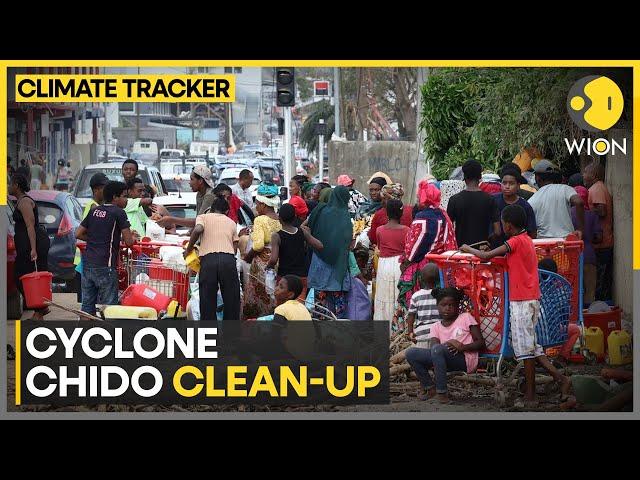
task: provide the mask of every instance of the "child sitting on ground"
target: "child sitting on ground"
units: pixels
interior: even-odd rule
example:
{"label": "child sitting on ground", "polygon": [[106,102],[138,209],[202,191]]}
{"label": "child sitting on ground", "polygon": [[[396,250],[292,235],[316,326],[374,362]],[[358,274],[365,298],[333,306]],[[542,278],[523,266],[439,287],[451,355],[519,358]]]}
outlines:
{"label": "child sitting on ground", "polygon": [[483,260],[487,260],[500,255],[506,255],[509,284],[509,298],[511,339],[516,360],[524,362],[526,390],[524,402],[517,402],[517,407],[532,408],[537,405],[535,394],[535,365],[536,361],[548,372],[561,387],[562,400],[568,398],[571,383],[568,377],[561,374],[550,362],[536,339],[535,327],[540,315],[540,289],[539,285],[537,257],[533,242],[526,231],[527,217],[525,211],[520,205],[507,205],[502,212],[501,219],[504,233],[509,237],[504,244],[488,252],[483,252],[465,245],[460,248],[461,252],[470,253]]}
{"label": "child sitting on ground", "polygon": [[407,334],[410,340],[416,343],[416,347],[423,348],[429,348],[430,326],[440,320],[440,318],[435,297],[432,294],[432,290],[437,284],[439,277],[439,270],[435,264],[430,263],[425,265],[420,273],[421,277],[420,284],[424,287],[417,291],[412,295],[407,313]]}
{"label": "child sitting on ground", "polygon": [[274,322],[286,323],[287,321],[302,320],[312,320],[311,316],[304,304],[296,300],[300,295],[303,289],[303,282],[298,276],[292,275],[284,275],[277,284],[274,293],[277,306],[274,312]]}
{"label": "child sitting on ground", "polygon": [[[569,322],[568,327],[568,339],[562,346],[559,354],[556,360],[562,367],[566,367],[573,348],[580,334],[580,329],[576,323]],[[545,270],[557,274],[558,271],[556,262],[551,258],[544,258],[538,262],[538,268],[541,270]]]}
{"label": "child sitting on ground", "polygon": [[[425,390],[418,398],[422,400],[434,398],[441,403],[449,403],[447,384],[447,371],[461,371],[472,373],[476,369],[478,362],[478,351],[485,347],[485,343],[476,320],[470,313],[459,313],[459,308],[463,295],[462,291],[451,287],[446,288],[433,288],[432,295],[436,298],[438,311],[442,321],[430,325],[430,348],[424,348],[412,347],[407,350],[406,358],[418,377]],[[434,371],[435,385],[428,371],[431,367]]]}

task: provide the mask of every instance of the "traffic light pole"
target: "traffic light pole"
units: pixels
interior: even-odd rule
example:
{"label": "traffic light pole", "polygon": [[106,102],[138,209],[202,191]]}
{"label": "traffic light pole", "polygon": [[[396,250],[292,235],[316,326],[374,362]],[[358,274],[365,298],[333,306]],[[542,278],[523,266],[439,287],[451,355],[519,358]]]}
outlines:
{"label": "traffic light pole", "polygon": [[284,149],[285,159],[284,164],[285,170],[284,174],[285,178],[284,186],[286,186],[288,190],[290,181],[292,177],[293,168],[292,157],[292,122],[291,107],[283,107],[284,113],[285,128],[284,135]]}
{"label": "traffic light pole", "polygon": [[[321,134],[319,136],[319,140],[318,144],[319,148],[319,176],[320,182],[324,182],[324,177],[323,173],[324,167],[324,136],[325,135]],[[321,119],[320,118],[319,123],[323,124],[325,119]]]}

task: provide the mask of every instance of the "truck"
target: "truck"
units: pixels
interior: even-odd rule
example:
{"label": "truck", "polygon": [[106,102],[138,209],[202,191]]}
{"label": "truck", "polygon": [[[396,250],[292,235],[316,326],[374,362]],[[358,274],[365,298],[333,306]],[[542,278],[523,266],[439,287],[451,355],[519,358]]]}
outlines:
{"label": "truck", "polygon": [[207,156],[212,159],[215,155],[218,155],[219,147],[219,143],[217,142],[199,141],[201,142],[191,142],[189,152],[190,156]]}
{"label": "truck", "polygon": [[131,154],[131,158],[144,164],[149,165],[154,165],[159,161],[159,157],[158,144],[152,141],[136,141],[133,145]]}

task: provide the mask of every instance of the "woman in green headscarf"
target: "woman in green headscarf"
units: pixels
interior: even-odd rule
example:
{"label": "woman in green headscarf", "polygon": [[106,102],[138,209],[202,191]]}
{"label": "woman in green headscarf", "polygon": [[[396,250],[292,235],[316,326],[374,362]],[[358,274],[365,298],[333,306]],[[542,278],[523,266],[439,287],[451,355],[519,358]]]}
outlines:
{"label": "woman in green headscarf", "polygon": [[322,189],[319,196],[319,203],[324,204],[328,204],[332,193],[332,188],[328,187],[323,189]]}
{"label": "woman in green headscarf", "polygon": [[308,225],[313,236],[323,244],[323,249],[319,251],[314,251],[308,276],[308,286],[315,289],[315,302],[323,306],[335,314],[337,318],[345,318],[347,306],[347,294],[351,286],[351,278],[349,274],[349,247],[352,240],[352,224],[348,210],[348,204],[350,197],[349,190],[343,186],[338,186],[332,190],[328,188],[330,195],[328,203],[320,203],[313,211],[308,220]]}

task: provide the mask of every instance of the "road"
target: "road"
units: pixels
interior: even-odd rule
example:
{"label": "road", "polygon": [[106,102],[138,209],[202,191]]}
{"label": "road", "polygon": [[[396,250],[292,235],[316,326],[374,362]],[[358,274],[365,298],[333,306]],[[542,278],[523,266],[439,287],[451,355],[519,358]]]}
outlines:
{"label": "road", "polygon": [[[500,409],[495,402],[492,388],[477,385],[463,384],[459,382],[450,382],[450,396],[453,402],[448,405],[442,405],[428,401],[417,401],[418,387],[417,382],[411,381],[406,383],[393,383],[391,403],[387,405],[365,405],[341,407],[320,406],[316,411],[345,412],[477,412],[485,411],[490,412],[508,411],[508,408]],[[152,406],[122,406],[70,407],[58,408],[46,406],[15,406],[15,361],[8,361],[8,411],[15,411],[163,411],[205,411],[231,411],[230,407],[206,406],[176,407]],[[75,293],[53,293],[53,301],[67,307],[79,308]],[[53,306],[45,321],[60,320],[76,321],[77,317],[73,314]],[[544,399],[538,411],[559,411],[559,403],[555,395],[545,398],[541,395],[540,399]],[[15,346],[15,320],[7,320],[7,338],[10,345]],[[265,409],[261,407],[239,406],[236,411],[279,411],[272,407]],[[292,408],[282,409],[286,411],[314,411],[307,408]],[[27,312],[22,319],[28,319],[32,312]],[[575,366],[575,373],[580,373],[581,366]]]}

